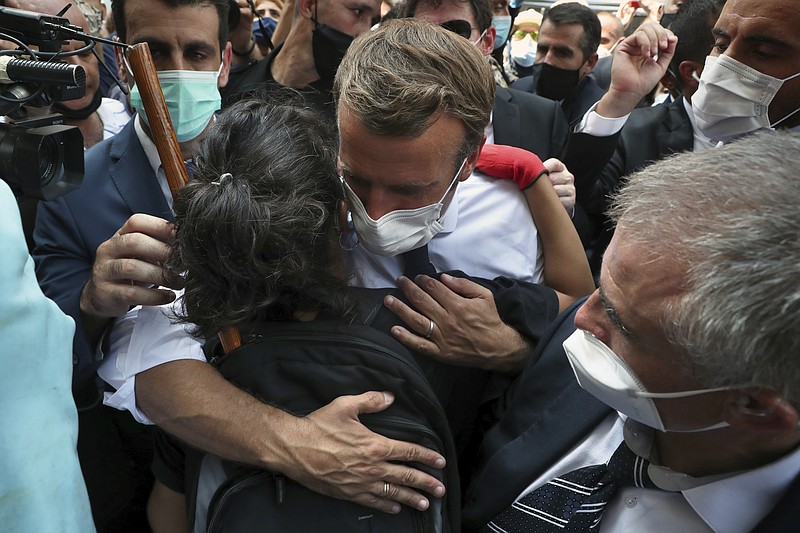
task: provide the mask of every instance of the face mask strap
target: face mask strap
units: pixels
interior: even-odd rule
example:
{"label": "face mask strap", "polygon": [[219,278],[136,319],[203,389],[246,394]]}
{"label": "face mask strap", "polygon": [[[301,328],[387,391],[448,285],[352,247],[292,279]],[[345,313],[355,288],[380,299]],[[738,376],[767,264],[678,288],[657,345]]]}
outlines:
{"label": "face mask strap", "polygon": [[688,397],[703,394],[730,390],[734,387],[717,387],[719,388],[704,389],[666,393],[658,393],[643,391],[628,391],[632,396],[655,399],[668,399]]}
{"label": "face mask strap", "polygon": [[468,158],[465,158],[462,162],[453,179],[441,198],[436,204],[442,204],[447,196],[458,180],[465,165]]}
{"label": "face mask strap", "polygon": [[488,30],[488,28],[484,30],[483,31],[475,41],[471,43],[475,46],[479,46],[478,45],[486,34]]}

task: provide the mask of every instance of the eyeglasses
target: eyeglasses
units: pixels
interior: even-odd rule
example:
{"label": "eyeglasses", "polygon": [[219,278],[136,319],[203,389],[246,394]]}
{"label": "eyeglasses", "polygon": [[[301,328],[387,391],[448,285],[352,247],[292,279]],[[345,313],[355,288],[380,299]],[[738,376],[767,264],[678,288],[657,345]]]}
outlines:
{"label": "eyeglasses", "polygon": [[523,40],[528,34],[535,42],[538,37],[538,31],[530,31],[516,30],[512,35],[512,39],[517,40]]}
{"label": "eyeglasses", "polygon": [[470,39],[473,29],[468,21],[460,19],[455,19],[439,23],[440,26],[465,38]]}

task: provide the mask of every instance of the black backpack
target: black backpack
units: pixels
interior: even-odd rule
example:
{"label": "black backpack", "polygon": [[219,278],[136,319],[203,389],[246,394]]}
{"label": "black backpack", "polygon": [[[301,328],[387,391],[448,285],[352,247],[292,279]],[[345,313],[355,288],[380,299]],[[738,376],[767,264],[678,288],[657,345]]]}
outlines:
{"label": "black backpack", "polygon": [[300,532],[340,531],[345,532],[460,532],[460,497],[458,468],[453,441],[443,409],[411,354],[391,337],[363,324],[371,322],[374,309],[356,325],[323,320],[301,323],[265,323],[242,329],[243,346],[220,358],[221,349],[213,343],[206,348],[215,354],[209,359],[228,380],[262,400],[298,416],[309,414],[340,396],[385,390],[394,392],[396,399],[384,412],[360,415],[361,422],[371,430],[390,438],[417,443],[443,454],[448,464],[442,471],[412,464],[441,480],[448,490],[444,498],[429,497],[430,508],[423,513],[403,505],[399,515],[391,515],[353,503],[321,495],[277,473],[228,461],[193,450],[187,451],[187,497],[190,517],[194,516],[194,531],[229,533],[265,531]]}

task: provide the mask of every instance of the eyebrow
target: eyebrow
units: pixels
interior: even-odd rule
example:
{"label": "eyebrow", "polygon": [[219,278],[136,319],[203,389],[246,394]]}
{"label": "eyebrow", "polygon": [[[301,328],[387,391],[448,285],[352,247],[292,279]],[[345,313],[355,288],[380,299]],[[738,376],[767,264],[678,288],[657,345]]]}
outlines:
{"label": "eyebrow", "polygon": [[621,319],[617,310],[616,309],[607,298],[601,287],[598,287],[598,294],[605,313],[614,326],[622,332],[626,337],[633,338],[635,337],[634,333],[625,325]]}
{"label": "eyebrow", "polygon": [[[195,40],[187,43],[181,48],[184,50],[202,51],[211,54],[215,53],[215,45],[202,40]],[[151,49],[156,49],[167,50],[172,48],[172,44],[159,38],[143,36],[135,44],[146,42]]]}
{"label": "eyebrow", "polygon": [[[437,183],[410,182],[412,183],[399,183],[386,186],[388,190],[404,195],[415,194],[437,186],[439,184]],[[340,161],[341,174],[343,178],[347,179],[348,178],[356,183],[370,183],[368,180],[352,172],[344,163]]]}
{"label": "eyebrow", "polygon": [[[760,43],[769,44],[777,47],[786,48],[791,48],[791,46],[786,42],[773,36],[765,34],[756,34],[753,35],[742,37],[743,41],[751,43]],[[714,28],[712,31],[712,35],[716,37],[721,37],[730,40],[730,34],[719,28]]]}

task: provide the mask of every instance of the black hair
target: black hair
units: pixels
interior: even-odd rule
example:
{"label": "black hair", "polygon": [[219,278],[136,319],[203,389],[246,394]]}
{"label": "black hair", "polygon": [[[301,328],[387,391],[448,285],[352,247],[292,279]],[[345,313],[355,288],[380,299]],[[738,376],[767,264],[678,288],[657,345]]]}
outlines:
{"label": "black hair", "polygon": [[183,274],[186,282],[181,321],[196,324],[204,336],[212,335],[225,326],[266,320],[291,321],[299,311],[332,311],[336,316],[351,317],[351,306],[341,268],[336,222],[339,202],[343,197],[341,184],[336,171],[336,151],[332,133],[313,111],[292,104],[246,98],[222,112],[195,148],[195,178],[175,195],[176,237],[168,268]]}
{"label": "black hair", "polygon": [[[220,51],[224,50],[228,40],[229,32],[229,10],[230,4],[228,0],[159,0],[172,9],[182,6],[212,6],[216,9],[218,16],[218,35]],[[126,32],[127,30],[126,23],[125,2],[134,2],[137,0],[112,0],[112,13],[117,33],[121,42],[126,42],[127,38]],[[178,25],[181,21],[174,21]]]}
{"label": "black hair", "polygon": [[[491,0],[450,0],[457,3],[468,3],[475,19],[478,31],[482,33],[492,24],[492,19],[493,13]],[[405,4],[406,8],[405,17],[414,17],[417,7],[421,4],[426,4],[438,9],[442,4],[443,0],[406,0]]]}
{"label": "black hair", "polygon": [[683,83],[680,74],[679,67],[682,62],[688,60],[703,63],[712,50],[714,43],[712,31],[726,0],[695,0],[689,4],[682,7],[671,24],[670,29],[678,38],[675,53],[670,63],[669,68],[678,85],[679,89],[683,90]]}
{"label": "black hair", "polygon": [[592,54],[596,53],[600,43],[601,35],[601,24],[598,17],[593,10],[576,2],[567,2],[569,3],[560,4],[549,9],[544,13],[542,24],[548,20],[556,26],[572,24],[580,24],[583,28],[583,33],[579,43],[581,49],[583,54],[583,60],[586,61]]}

